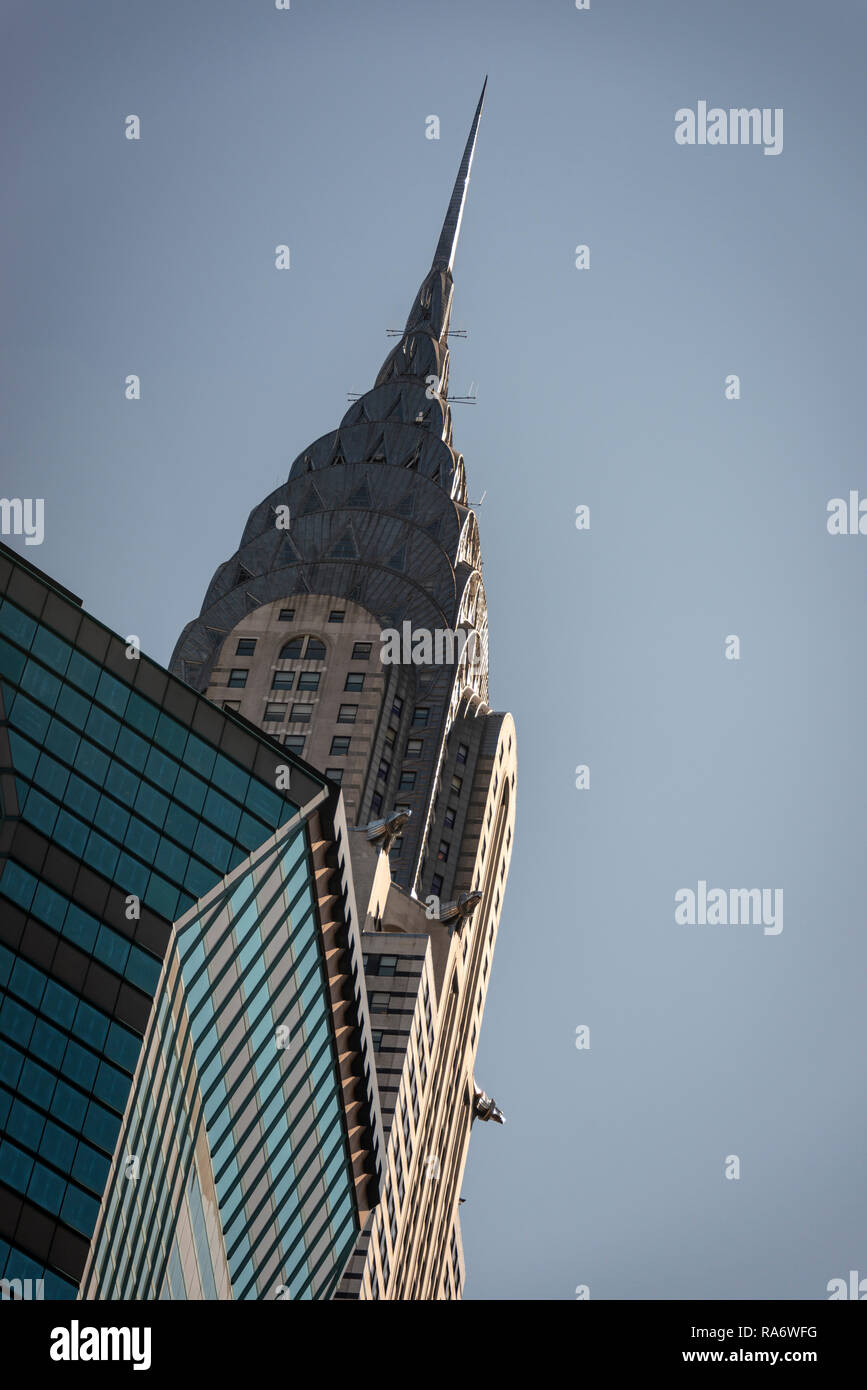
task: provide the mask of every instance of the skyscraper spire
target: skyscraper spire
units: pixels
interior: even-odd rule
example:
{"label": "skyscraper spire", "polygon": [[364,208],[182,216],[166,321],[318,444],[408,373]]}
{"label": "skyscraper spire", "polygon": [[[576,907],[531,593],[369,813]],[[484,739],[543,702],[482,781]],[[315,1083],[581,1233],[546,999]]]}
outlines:
{"label": "skyscraper spire", "polygon": [[463,214],[470,174],[485,95],[487,80],[486,76],[462,159],[431,268],[447,267],[450,272],[453,267],[458,238]]}

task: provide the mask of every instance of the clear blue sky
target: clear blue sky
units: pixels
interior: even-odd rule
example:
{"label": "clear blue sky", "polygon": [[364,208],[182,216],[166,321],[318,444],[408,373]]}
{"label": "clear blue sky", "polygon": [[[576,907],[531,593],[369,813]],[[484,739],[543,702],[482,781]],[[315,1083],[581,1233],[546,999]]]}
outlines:
{"label": "clear blue sky", "polygon": [[[46,542],[27,556],[82,596],[94,614],[165,662],[217,566],[235,550],[247,512],[282,479],[302,447],[340,422],[348,393],[369,387],[429,263],[484,73],[490,82],[456,268],[455,324],[470,330],[453,348],[452,390],[478,383],[478,405],[455,408],[455,435],[480,512],[491,627],[492,702],[515,713],[519,745],[518,832],[476,1075],[509,1119],[474,1132],[462,1208],[471,1298],[598,1298],[824,1298],[828,1279],[866,1268],[864,1051],[865,537],[830,538],[824,526],[827,500],[867,486],[864,449],[865,8],[856,2],[594,0],[588,13],[565,1],[297,0],[282,14],[267,0],[4,3],[0,9],[3,218],[2,348],[3,494],[46,498]],[[697,104],[784,108],[784,152],[676,145],[673,113]],[[785,930],[676,926],[673,894],[703,879],[713,886],[783,888]],[[141,375],[142,401],[123,400],[126,374]],[[292,270],[274,270],[274,245],[291,245]],[[141,142],[123,139],[127,114],[142,118]],[[574,789],[576,764],[591,765],[591,790]],[[723,399],[727,374],[741,376],[741,400]],[[573,527],[577,504],[590,504],[590,532]],[[574,269],[576,244],[590,244],[590,270]],[[740,662],[722,656],[729,633],[741,637]],[[575,1050],[577,1025],[590,1025],[591,1050]],[[441,140],[424,139],[427,115],[440,116]],[[729,1154],[741,1157],[741,1180],[724,1179]]]}

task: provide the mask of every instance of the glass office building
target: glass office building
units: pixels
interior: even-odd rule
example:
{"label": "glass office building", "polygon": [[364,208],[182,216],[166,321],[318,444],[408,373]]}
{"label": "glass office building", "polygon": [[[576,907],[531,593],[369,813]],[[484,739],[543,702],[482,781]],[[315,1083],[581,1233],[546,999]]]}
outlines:
{"label": "glass office building", "polygon": [[[126,1248],[123,1272],[112,1262],[109,1283],[147,1278],[150,1297],[175,1292],[169,1275],[177,1222],[189,1211],[201,1233],[207,1199],[218,1259],[202,1270],[200,1297],[259,1297],[257,1208],[266,1185],[274,1222],[269,1238],[302,1296],[320,1296],[296,1268],[305,1242],[291,1243],[306,1210],[299,1163],[278,1164],[272,1145],[301,1147],[310,1124],[322,1142],[310,1161],[329,1192],[325,1219],[312,1227],[326,1271],[363,1223],[368,1180],[376,1187],[371,1129],[351,1146],[345,1105],[359,1105],[369,1121],[376,1095],[364,1082],[366,1024],[356,1019],[357,1053],[341,1062],[334,1039],[342,972],[352,972],[351,883],[343,883],[338,923],[325,923],[314,871],[311,823],[319,845],[340,820],[339,795],[326,781],[254,728],[197,694],[84,613],[74,597],[2,546],[0,569],[0,1279],[44,1279],[44,1297],[75,1297],[98,1222],[114,1210],[111,1240]],[[177,1107],[173,1180],[161,1169],[149,1181],[160,1219],[146,1230],[154,1249],[137,1250],[133,1210],[127,1235],[122,1196],[137,1190],[136,1165],[149,1155],[147,1133],[140,1155],[122,1147],[136,1123],[144,1127],[153,1078],[145,1078],[142,1044],[151,1023],[172,1087],[180,1073],[200,1095]],[[286,1097],[310,1068],[305,1102],[293,1110]],[[332,968],[322,942],[327,930],[343,932]],[[293,1033],[291,1009],[299,993],[307,1013]],[[288,1027],[289,1047],[275,1046],[276,1029]],[[183,1017],[184,1037],[173,1035],[169,1020]],[[231,976],[233,1005],[227,1012],[224,994]],[[179,1181],[184,1203],[170,1200]]]}

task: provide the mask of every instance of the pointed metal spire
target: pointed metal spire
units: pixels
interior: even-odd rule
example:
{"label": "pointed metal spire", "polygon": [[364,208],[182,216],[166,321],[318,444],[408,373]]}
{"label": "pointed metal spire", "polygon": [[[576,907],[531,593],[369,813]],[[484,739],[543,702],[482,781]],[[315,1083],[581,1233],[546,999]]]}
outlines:
{"label": "pointed metal spire", "polygon": [[487,80],[486,76],[460,166],[431,268],[446,266],[450,272],[453,267],[458,238],[462,219],[478,131],[485,95]]}

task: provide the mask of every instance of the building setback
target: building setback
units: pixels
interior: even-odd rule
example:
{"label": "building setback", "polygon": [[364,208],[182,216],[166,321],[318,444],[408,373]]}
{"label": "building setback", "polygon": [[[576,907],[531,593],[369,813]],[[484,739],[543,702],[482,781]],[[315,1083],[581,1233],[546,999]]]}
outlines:
{"label": "building setback", "polygon": [[83,611],[79,600],[11,551],[0,549],[0,1297],[25,1296],[42,1279],[45,1298],[101,1297],[330,1298],[379,1194],[377,1170],[383,1145],[361,962],[361,944],[340,791],[294,755],[141,655]]}
{"label": "building setback", "polygon": [[[468,498],[463,458],[454,445],[448,390],[452,271],[485,94],[483,87],[433,260],[401,334],[370,389],[351,405],[340,425],[298,455],[285,482],[250,513],[237,552],[214,573],[199,616],[184,629],[172,657],[171,670],[213,700],[266,730],[342,785],[371,998],[379,1084],[386,1114],[381,1200],[341,1282],[338,1297],[435,1299],[460,1296],[464,1281],[458,1208],[472,1121],[504,1118],[474,1080],[475,1055],[511,854],[515,809],[516,747],[513,720],[489,707],[487,610],[477,520]],[[392,631],[419,638],[398,644],[383,637]]]}

